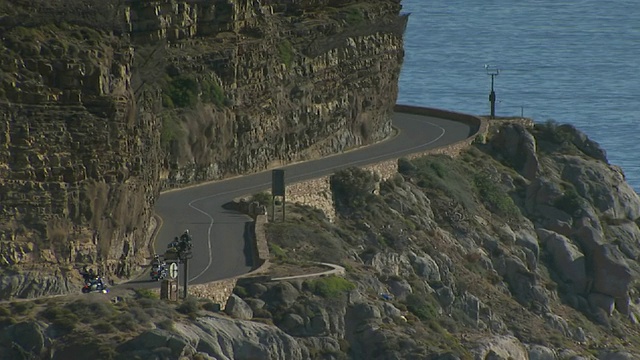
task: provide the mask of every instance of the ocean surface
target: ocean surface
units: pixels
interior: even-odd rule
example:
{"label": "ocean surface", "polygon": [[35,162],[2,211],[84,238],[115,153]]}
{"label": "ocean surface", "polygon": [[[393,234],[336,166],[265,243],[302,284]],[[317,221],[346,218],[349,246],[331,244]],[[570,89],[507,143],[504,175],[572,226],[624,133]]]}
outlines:
{"label": "ocean surface", "polygon": [[550,120],[574,125],[600,144],[607,152],[610,163],[621,166],[635,191],[640,193],[640,2],[633,0],[606,1],[598,0],[402,0],[403,12],[411,14],[405,36],[405,60],[400,79],[400,92],[398,103],[427,106],[480,115],[490,114],[489,96],[491,82],[484,65],[489,65],[491,70],[500,69],[493,85],[497,96],[496,116],[523,115],[541,123]]}

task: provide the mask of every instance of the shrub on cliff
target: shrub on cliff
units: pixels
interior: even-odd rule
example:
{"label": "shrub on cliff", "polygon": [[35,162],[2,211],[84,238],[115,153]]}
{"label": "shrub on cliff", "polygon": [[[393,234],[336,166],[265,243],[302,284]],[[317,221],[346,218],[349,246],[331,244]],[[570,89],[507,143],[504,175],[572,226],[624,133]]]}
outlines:
{"label": "shrub on cliff", "polygon": [[341,277],[335,276],[329,276],[305,282],[305,284],[311,292],[322,297],[327,298],[334,298],[342,294],[355,289],[355,285],[347,279]]}
{"label": "shrub on cliff", "polygon": [[334,202],[337,210],[344,213],[364,206],[375,197],[374,192],[378,178],[374,173],[354,167],[339,171],[330,177],[330,184],[334,199]]}
{"label": "shrub on cliff", "polygon": [[420,158],[410,161],[406,159],[399,163],[399,169],[400,173],[413,179],[418,186],[430,192],[442,194],[460,204],[467,210],[471,210],[475,208],[474,194],[472,183],[468,175],[473,173],[472,169],[468,168],[463,164],[446,155],[434,155]]}
{"label": "shrub on cliff", "polygon": [[225,99],[224,91],[221,86],[221,85],[216,82],[212,81],[204,81],[201,83],[202,97],[202,101],[212,103],[218,106],[222,106],[225,105],[226,97]]}
{"label": "shrub on cliff", "polygon": [[70,310],[64,307],[60,307],[55,305],[49,307],[42,311],[39,315],[43,317],[50,322],[55,328],[64,332],[69,332],[73,330],[76,326],[79,321],[79,317]]}
{"label": "shrub on cliff", "polygon": [[281,63],[282,63],[288,68],[290,67],[294,57],[293,48],[290,42],[286,40],[282,41],[280,41],[277,46],[278,51]]}
{"label": "shrub on cliff", "polygon": [[175,107],[182,108],[195,106],[198,98],[198,85],[195,79],[185,76],[178,76],[170,79],[166,89],[165,90],[167,96],[163,97],[163,105],[170,108]]}
{"label": "shrub on cliff", "polygon": [[499,215],[511,218],[519,216],[520,210],[509,195],[501,188],[499,184],[494,181],[488,176],[484,174],[476,174],[474,177],[474,184],[483,203],[489,210]]}

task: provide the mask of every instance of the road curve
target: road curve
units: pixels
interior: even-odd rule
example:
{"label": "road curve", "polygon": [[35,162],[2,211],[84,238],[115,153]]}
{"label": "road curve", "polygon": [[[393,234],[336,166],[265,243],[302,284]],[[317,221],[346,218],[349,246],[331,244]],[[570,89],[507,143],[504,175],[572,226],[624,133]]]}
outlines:
{"label": "road curve", "polygon": [[[271,170],[262,172],[161,193],[155,205],[155,212],[163,219],[163,224],[159,231],[155,245],[158,252],[163,252],[172,238],[178,236],[186,229],[190,229],[193,239],[193,257],[189,263],[189,284],[209,282],[244,274],[251,270],[250,241],[249,235],[246,231],[251,220],[248,216],[223,209],[222,205],[237,197],[262,191],[271,188]],[[306,179],[318,177],[352,166],[360,166],[450,144],[470,137],[471,129],[468,124],[440,118],[396,112],[393,116],[393,126],[398,129],[398,134],[392,138],[374,145],[332,156],[282,167],[285,171],[285,182],[289,184]],[[158,286],[143,280],[149,278],[146,273],[144,278],[129,283],[137,283],[136,287]]]}

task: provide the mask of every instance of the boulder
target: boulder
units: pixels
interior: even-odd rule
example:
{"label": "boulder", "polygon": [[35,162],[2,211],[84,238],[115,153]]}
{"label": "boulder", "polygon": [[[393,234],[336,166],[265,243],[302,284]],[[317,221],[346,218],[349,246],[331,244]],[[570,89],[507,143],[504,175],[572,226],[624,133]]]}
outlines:
{"label": "boulder", "polygon": [[601,354],[598,356],[598,360],[632,360],[640,358],[640,355],[631,353],[626,351],[622,351],[618,352],[605,352]]}
{"label": "boulder", "polygon": [[382,313],[383,315],[395,320],[400,319],[401,319],[403,315],[401,310],[400,310],[392,304],[388,302],[383,302],[381,307]]}
{"label": "boulder", "polygon": [[417,256],[414,254],[410,253],[409,257],[412,266],[416,274],[426,279],[429,283],[442,281],[441,280],[438,264],[427,254],[421,256]]}
{"label": "boulder", "polygon": [[154,329],[146,331],[134,338],[122,344],[117,348],[118,352],[123,353],[131,351],[148,351],[161,348],[166,348],[170,349],[170,355],[175,358],[180,357],[185,352],[186,348],[190,346],[184,338],[175,335],[165,330],[159,329]]}
{"label": "boulder", "polygon": [[407,255],[390,252],[378,252],[365,264],[372,266],[377,272],[388,275],[405,277],[411,275],[413,273],[411,264]]}
{"label": "boulder", "polygon": [[587,341],[587,337],[583,328],[581,327],[577,327],[575,331],[573,333],[573,339],[578,342],[580,343],[584,343]]}
{"label": "boulder", "polygon": [[539,259],[540,247],[536,235],[524,230],[519,230],[521,231],[516,232],[516,245],[529,249],[535,257],[536,261]]}
{"label": "boulder", "polygon": [[453,304],[456,298],[454,293],[452,289],[448,286],[442,286],[436,290],[436,295],[439,302],[442,307],[447,307]]}
{"label": "boulder", "polygon": [[585,259],[584,255],[568,238],[556,233],[550,233],[545,239],[545,246],[548,252],[552,257],[554,265],[562,279],[569,283],[574,293],[582,293],[586,288],[587,280]]}
{"label": "boulder", "polygon": [[209,316],[199,318],[193,323],[176,326],[178,336],[188,336],[194,343],[197,351],[205,352],[219,360],[244,359],[256,359],[275,360],[280,359],[301,360],[310,358],[306,347],[302,345],[292,337],[281,330],[277,327],[255,322],[231,319],[221,316]]}
{"label": "boulder", "polygon": [[398,279],[394,278],[387,281],[390,293],[396,298],[400,300],[404,300],[407,296],[413,293],[413,289],[406,279]]}
{"label": "boulder", "polygon": [[263,300],[259,299],[251,298],[246,298],[244,299],[243,299],[251,308],[254,312],[257,310],[263,309],[264,308],[266,304]]}
{"label": "boulder", "polygon": [[554,202],[563,195],[563,191],[558,184],[542,177],[534,180],[526,187],[525,208],[531,214],[538,214],[543,215],[543,213],[538,209],[540,205],[544,205],[553,206]]}
{"label": "boulder", "polygon": [[253,310],[248,304],[235,294],[231,294],[227,302],[224,310],[226,314],[235,318],[246,320],[250,320],[253,316]]}
{"label": "boulder", "polygon": [[358,322],[365,322],[372,319],[377,319],[381,318],[381,314],[379,308],[373,305],[368,303],[363,302],[352,305],[349,312],[352,317]]}
{"label": "boulder", "polygon": [[564,163],[562,174],[562,179],[573,184],[579,195],[588,200],[602,216],[611,222],[622,221],[634,221],[640,217],[640,198],[633,188],[626,182],[624,176],[619,169],[611,167],[605,163],[589,161],[581,157],[566,155],[561,158]]}
{"label": "boulder", "polygon": [[600,293],[608,295],[615,298],[623,298],[627,297],[630,286],[633,279],[631,271],[623,255],[620,251],[617,246],[609,244],[604,244],[595,248],[592,258],[593,284],[593,290]]}
{"label": "boulder", "polygon": [[309,325],[307,330],[308,336],[329,336],[330,332],[331,321],[326,310],[323,307],[319,307],[315,309],[314,313],[309,319]]}
{"label": "boulder", "polygon": [[586,155],[595,159],[606,163],[608,162],[605,150],[596,142],[588,138],[588,136],[573,125],[569,124],[563,124],[558,126],[558,130],[569,134],[571,138],[571,142],[581,151]]}
{"label": "boulder", "polygon": [[22,350],[36,354],[38,354],[44,349],[46,342],[44,333],[45,329],[41,323],[30,321],[26,322],[22,322],[6,327],[3,333],[0,337],[0,343],[7,343],[7,341],[14,346],[19,346]]}
{"label": "boulder", "polygon": [[289,334],[295,336],[301,336],[305,334],[305,319],[301,316],[297,314],[293,313],[288,313],[283,316],[282,320],[278,323],[278,327],[279,327],[284,331]]}
{"label": "boulder", "polygon": [[515,233],[508,224],[503,224],[499,226],[498,226],[496,230],[496,232],[501,242],[510,245],[515,243],[517,238]]}
{"label": "boulder", "polygon": [[532,180],[536,178],[539,172],[540,164],[536,153],[537,147],[534,136],[522,125],[513,123],[505,126],[501,128],[499,133],[492,137],[490,145],[514,167],[519,173],[527,179]]}
{"label": "boulder", "polygon": [[279,282],[270,286],[268,290],[262,295],[261,299],[267,303],[268,303],[270,307],[283,307],[287,308],[296,302],[300,294],[298,290],[289,282]]}
{"label": "boulder", "polygon": [[614,298],[610,296],[603,294],[594,292],[588,295],[588,300],[591,307],[594,310],[598,308],[603,310],[607,313],[610,317],[613,313],[615,302]]}
{"label": "boulder", "polygon": [[516,337],[508,335],[502,336],[493,336],[485,339],[479,347],[472,351],[476,359],[505,359],[503,360],[512,359],[527,359],[528,355],[528,351],[525,347]]}
{"label": "boulder", "polygon": [[628,258],[634,260],[640,260],[640,227],[634,222],[626,222],[616,225],[609,225],[607,228],[607,234],[609,238],[615,239],[621,252]]}
{"label": "boulder", "polygon": [[570,337],[571,333],[569,326],[566,320],[562,317],[558,315],[551,313],[546,313],[543,317],[546,324],[552,328],[557,330],[561,333],[566,337]]}
{"label": "boulder", "polygon": [[[319,336],[315,337],[305,337],[298,340],[312,352],[316,354],[338,354],[342,351],[338,340],[332,337],[326,336]],[[330,355],[326,358],[335,358]]]}

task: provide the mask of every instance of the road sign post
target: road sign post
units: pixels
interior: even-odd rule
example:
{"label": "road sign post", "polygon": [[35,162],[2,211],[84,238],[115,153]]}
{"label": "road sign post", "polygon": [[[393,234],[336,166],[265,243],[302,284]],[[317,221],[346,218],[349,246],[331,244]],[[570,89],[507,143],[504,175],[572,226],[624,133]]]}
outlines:
{"label": "road sign post", "polygon": [[186,299],[188,295],[188,256],[185,256],[183,260],[184,260],[184,279],[183,298]]}
{"label": "road sign post", "polygon": [[284,223],[285,217],[285,192],[286,194],[284,175],[284,169],[276,169],[272,171],[272,221],[276,222],[275,221],[275,211],[276,197],[282,197],[282,220]]}
{"label": "road sign post", "polygon": [[495,118],[495,112],[496,94],[494,90],[494,78],[499,75],[500,71],[499,69],[495,68],[493,68],[489,65],[485,65],[485,68],[487,72],[487,74],[491,76],[491,87],[489,96],[490,106],[490,118],[493,119]]}

